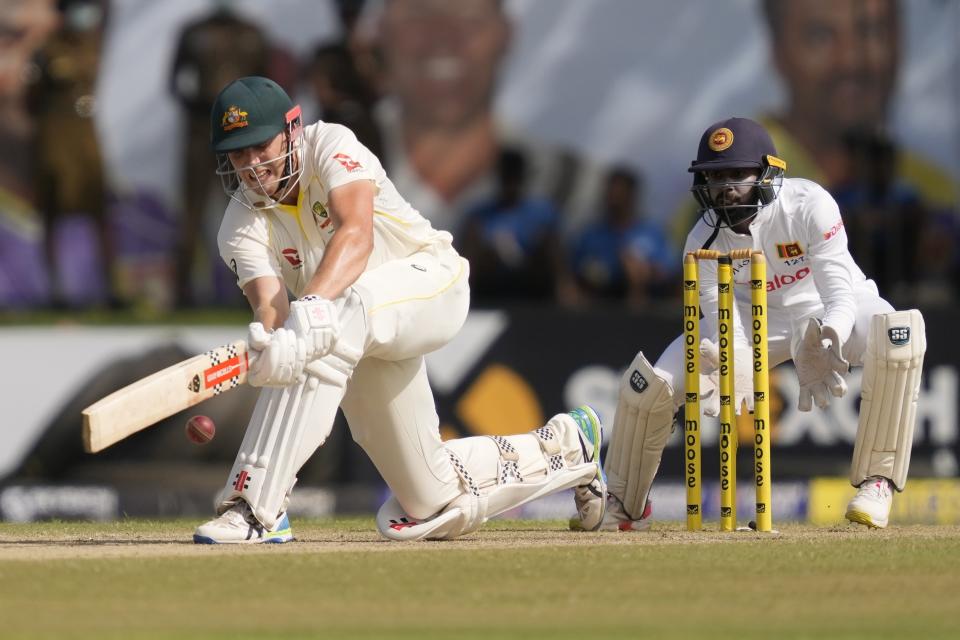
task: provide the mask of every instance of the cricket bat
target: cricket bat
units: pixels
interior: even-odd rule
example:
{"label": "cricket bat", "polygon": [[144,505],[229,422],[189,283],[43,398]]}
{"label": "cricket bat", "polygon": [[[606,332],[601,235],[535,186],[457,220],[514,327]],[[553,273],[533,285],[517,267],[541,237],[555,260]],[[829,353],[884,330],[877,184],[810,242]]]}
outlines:
{"label": "cricket bat", "polygon": [[246,381],[250,362],[246,342],[241,340],[213,349],[162,370],[114,392],[83,410],[83,438],[85,450],[90,453],[96,453],[172,415],[238,386]]}

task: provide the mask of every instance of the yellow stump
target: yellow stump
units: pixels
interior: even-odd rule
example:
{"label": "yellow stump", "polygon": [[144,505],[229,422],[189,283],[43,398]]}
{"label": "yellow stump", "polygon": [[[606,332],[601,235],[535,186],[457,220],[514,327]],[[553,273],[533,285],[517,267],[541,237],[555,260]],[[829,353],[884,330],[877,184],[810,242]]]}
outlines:
{"label": "yellow stump", "polygon": [[718,313],[717,317],[719,350],[720,438],[720,531],[734,531],[736,527],[736,470],[737,438],[734,401],[734,369],[733,346],[734,337],[733,320],[733,283],[731,259],[729,255],[723,255],[718,258],[717,272],[718,294]]}
{"label": "yellow stump", "polygon": [[686,488],[686,509],[687,531],[700,531],[702,527],[701,462],[700,422],[701,418],[699,369],[697,365],[699,356],[699,294],[698,265],[696,257],[692,254],[687,254],[684,259],[683,311],[685,374],[685,421],[683,434],[684,442],[684,461]]}
{"label": "yellow stump", "polygon": [[770,440],[771,436],[771,425],[769,407],[769,379],[766,274],[765,258],[762,253],[757,252],[752,256],[751,263],[752,342],[753,360],[754,412],[754,471],[756,487],[756,520],[757,530],[767,532],[772,531],[771,478]]}

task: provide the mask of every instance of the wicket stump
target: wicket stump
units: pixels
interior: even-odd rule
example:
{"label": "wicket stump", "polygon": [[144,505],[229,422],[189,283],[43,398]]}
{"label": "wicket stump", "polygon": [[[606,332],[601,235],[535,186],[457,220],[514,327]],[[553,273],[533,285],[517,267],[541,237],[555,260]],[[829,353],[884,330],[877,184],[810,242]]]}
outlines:
{"label": "wicket stump", "polygon": [[750,259],[751,313],[751,331],[754,397],[754,470],[756,493],[756,527],[758,531],[772,532],[770,451],[769,387],[766,278],[766,263],[762,253],[744,249],[726,253],[710,250],[700,250],[686,254],[684,261],[683,313],[684,331],[685,383],[684,459],[687,503],[687,530],[697,531],[702,529],[701,446],[700,432],[701,418],[698,354],[700,339],[699,260],[717,260],[718,310],[717,315],[719,362],[720,440],[720,530],[733,532],[736,528],[736,460],[738,440],[736,417],[734,378],[733,325],[734,290],[732,260]]}

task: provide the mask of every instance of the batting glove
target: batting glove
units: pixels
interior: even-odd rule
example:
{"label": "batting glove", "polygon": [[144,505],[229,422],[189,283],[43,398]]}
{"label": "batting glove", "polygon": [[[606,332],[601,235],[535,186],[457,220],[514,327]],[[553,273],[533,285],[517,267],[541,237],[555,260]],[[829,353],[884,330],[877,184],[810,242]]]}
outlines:
{"label": "batting glove", "polygon": [[289,316],[285,324],[285,328],[291,331],[304,342],[305,359],[309,362],[326,355],[332,350],[339,336],[339,321],[337,311],[332,301],[317,296],[309,295],[291,303]]}
{"label": "batting glove", "polygon": [[248,345],[256,352],[256,357],[251,359],[248,379],[249,385],[257,387],[281,387],[302,381],[306,358],[302,340],[291,330],[280,328],[268,333],[260,322],[254,322],[249,325],[248,336]]}

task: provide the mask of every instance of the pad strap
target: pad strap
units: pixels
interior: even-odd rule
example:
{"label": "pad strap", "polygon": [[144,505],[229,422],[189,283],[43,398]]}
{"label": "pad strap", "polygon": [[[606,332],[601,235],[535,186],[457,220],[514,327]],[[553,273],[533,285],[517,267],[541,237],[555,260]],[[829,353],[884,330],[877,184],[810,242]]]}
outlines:
{"label": "pad strap", "polygon": [[494,435],[489,437],[496,445],[498,449],[500,458],[497,479],[497,483],[501,485],[516,482],[523,482],[519,467],[519,454],[514,446],[503,436]]}
{"label": "pad strap", "polygon": [[460,478],[463,486],[472,496],[477,497],[481,495],[479,487],[467,469],[465,465],[459,456],[447,447],[446,451],[454,469]]}
{"label": "pad strap", "polygon": [[562,454],[561,442],[552,426],[546,425],[531,431],[537,439],[544,454],[547,460],[547,475],[563,471],[567,466]]}

